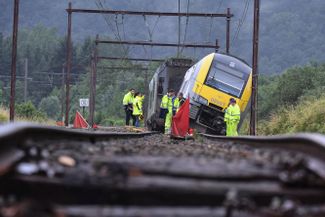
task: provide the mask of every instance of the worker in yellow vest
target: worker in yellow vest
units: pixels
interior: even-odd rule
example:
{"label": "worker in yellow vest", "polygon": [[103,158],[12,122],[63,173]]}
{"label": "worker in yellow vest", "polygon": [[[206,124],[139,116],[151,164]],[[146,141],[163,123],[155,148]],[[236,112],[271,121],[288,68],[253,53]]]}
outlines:
{"label": "worker in yellow vest", "polygon": [[138,92],[136,92],[134,96],[135,96],[134,100],[133,101],[133,115],[135,118],[135,127],[140,127],[140,116],[143,116],[143,108],[142,110],[143,101],[144,97],[142,97],[142,94]]}
{"label": "worker in yellow vest", "polygon": [[236,104],[236,100],[233,98],[231,98],[229,104],[229,105],[225,112],[224,119],[224,120],[226,124],[226,136],[238,136],[237,127],[238,129],[238,124],[240,120],[240,107]]}
{"label": "worker in yellow vest", "polygon": [[130,120],[132,117],[133,121],[133,125],[135,125],[135,117],[132,115],[133,111],[133,103],[135,91],[133,88],[131,88],[128,93],[124,95],[123,101],[123,105],[125,112],[126,116],[125,117],[125,124],[128,125],[129,125]]}
{"label": "worker in yellow vest", "polygon": [[164,101],[162,101],[164,107],[167,107],[167,113],[165,119],[165,134],[170,134],[170,130],[172,121],[173,111],[173,103],[175,95],[175,91],[171,89],[172,90],[169,90],[167,97],[165,99],[163,98]]}
{"label": "worker in yellow vest", "polygon": [[160,118],[165,120],[166,118],[166,116],[168,112],[168,106],[172,99],[171,96],[170,90],[169,90],[166,95],[163,96],[162,99],[160,106],[160,110],[159,117]]}

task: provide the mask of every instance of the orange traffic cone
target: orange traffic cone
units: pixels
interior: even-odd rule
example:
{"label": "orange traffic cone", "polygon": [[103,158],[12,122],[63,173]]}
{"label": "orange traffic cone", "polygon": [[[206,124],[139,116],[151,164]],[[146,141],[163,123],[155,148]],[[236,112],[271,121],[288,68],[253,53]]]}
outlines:
{"label": "orange traffic cone", "polygon": [[76,114],[74,121],[73,128],[89,128],[89,125],[82,115],[77,111]]}

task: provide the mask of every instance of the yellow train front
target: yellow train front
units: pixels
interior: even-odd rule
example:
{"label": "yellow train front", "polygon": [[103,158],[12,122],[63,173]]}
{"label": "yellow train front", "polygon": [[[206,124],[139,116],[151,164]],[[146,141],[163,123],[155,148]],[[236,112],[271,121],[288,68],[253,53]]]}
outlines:
{"label": "yellow train front", "polygon": [[247,112],[251,95],[252,83],[252,70],[245,62],[235,57],[229,55],[217,53],[211,53],[202,59],[188,70],[185,75],[180,90],[184,95],[185,98],[190,98],[190,123],[192,128],[194,128],[200,132],[204,132],[223,135],[225,134],[224,111],[227,107],[230,98],[235,98],[241,109],[241,121],[239,127]]}

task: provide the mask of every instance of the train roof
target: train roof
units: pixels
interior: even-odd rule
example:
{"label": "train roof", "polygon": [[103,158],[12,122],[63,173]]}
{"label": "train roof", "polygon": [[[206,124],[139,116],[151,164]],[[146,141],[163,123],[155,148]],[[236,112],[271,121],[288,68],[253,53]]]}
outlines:
{"label": "train roof", "polygon": [[246,65],[250,67],[250,66],[245,60],[231,54],[229,54],[221,52],[222,53],[214,53],[219,55],[228,56],[234,58],[246,64]]}

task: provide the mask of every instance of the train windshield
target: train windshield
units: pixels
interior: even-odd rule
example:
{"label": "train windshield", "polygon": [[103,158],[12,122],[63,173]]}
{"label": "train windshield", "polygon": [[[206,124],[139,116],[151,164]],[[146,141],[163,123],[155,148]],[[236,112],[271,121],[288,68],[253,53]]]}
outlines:
{"label": "train windshield", "polygon": [[247,75],[244,73],[235,69],[235,67],[230,67],[232,66],[231,64],[227,65],[224,65],[226,64],[215,61],[213,61],[213,63],[210,69],[208,76],[206,80],[206,84],[217,89],[227,93],[236,97],[240,97],[243,89],[247,80]]}

